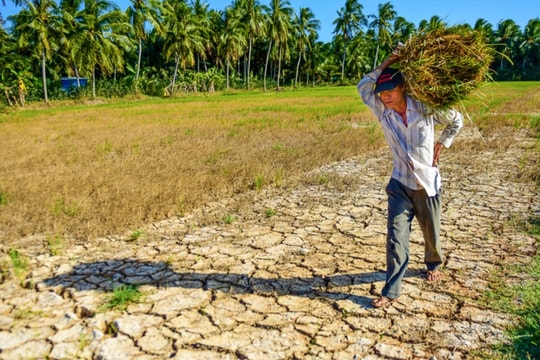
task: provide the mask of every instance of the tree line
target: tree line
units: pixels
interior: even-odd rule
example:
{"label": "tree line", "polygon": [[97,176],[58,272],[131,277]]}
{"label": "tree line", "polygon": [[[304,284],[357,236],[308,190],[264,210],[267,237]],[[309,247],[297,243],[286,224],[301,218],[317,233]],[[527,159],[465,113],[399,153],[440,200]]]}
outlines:
{"label": "tree line", "polygon": [[[288,0],[269,0],[268,5],[255,0],[233,0],[224,10],[212,10],[204,0],[131,0],[130,6],[124,11],[108,0],[8,0],[21,8],[20,12],[0,22],[0,83],[4,103],[24,105],[25,100],[44,100],[77,97],[121,97],[130,94],[142,94],[150,96],[173,96],[179,93],[230,89],[280,89],[284,86],[314,86],[355,83],[382,60],[398,42],[404,42],[416,33],[449,26],[440,17],[434,16],[415,25],[399,15],[390,2],[379,4],[377,14],[365,14],[360,0],[346,0],[335,16],[332,41],[326,42],[319,41],[320,22],[309,7],[294,10]],[[540,18],[534,18],[522,29],[510,18],[495,25],[479,18],[474,25],[464,24],[458,26],[483,33],[488,44],[493,44],[496,54],[492,67],[494,80],[540,80]],[[67,77],[75,79],[71,88],[62,88],[60,80]],[[81,86],[83,80],[89,85]]]}

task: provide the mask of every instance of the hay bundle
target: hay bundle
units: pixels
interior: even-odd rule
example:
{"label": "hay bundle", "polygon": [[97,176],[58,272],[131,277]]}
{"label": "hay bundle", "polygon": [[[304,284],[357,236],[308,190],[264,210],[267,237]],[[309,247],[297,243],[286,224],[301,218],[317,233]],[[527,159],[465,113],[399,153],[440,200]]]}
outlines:
{"label": "hay bundle", "polygon": [[493,59],[493,51],[485,42],[483,37],[479,32],[455,28],[449,28],[420,33],[409,39],[404,45],[400,52],[400,60],[399,67],[404,76],[406,85],[411,96],[437,109],[447,108],[457,103],[468,95],[482,83],[491,79],[489,67]]}

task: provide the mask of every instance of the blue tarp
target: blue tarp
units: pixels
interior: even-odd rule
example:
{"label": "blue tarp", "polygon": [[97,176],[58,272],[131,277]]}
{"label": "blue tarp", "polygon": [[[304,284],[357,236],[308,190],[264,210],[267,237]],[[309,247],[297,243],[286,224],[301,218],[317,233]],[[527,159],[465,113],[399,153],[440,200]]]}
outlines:
{"label": "blue tarp", "polygon": [[[77,88],[77,78],[75,77],[62,77],[61,80],[62,89],[65,91],[69,92],[71,90],[75,88]],[[87,85],[87,78],[79,78],[78,80],[81,88]]]}

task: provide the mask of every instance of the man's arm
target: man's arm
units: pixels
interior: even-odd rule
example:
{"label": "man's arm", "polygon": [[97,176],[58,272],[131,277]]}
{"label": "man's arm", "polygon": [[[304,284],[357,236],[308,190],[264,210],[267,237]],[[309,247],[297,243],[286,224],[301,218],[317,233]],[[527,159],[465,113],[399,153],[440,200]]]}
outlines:
{"label": "man's arm", "polygon": [[374,112],[377,117],[384,112],[384,105],[374,92],[374,87],[377,79],[380,75],[382,71],[377,68],[376,69],[366,74],[357,85],[357,89],[360,96],[365,104]]}
{"label": "man's arm", "polygon": [[434,117],[435,121],[446,126],[443,131],[438,141],[443,144],[446,148],[450,147],[452,143],[454,138],[463,126],[463,117],[461,113],[454,109],[439,111],[435,112]]}
{"label": "man's arm", "polygon": [[382,71],[400,59],[400,54],[401,46],[398,46],[389,57],[388,57],[376,68],[364,76],[358,84],[357,89],[364,103],[373,110],[378,117],[385,110],[383,102],[374,94],[374,87],[376,82]]}
{"label": "man's arm", "polygon": [[463,117],[461,113],[453,109],[449,110],[443,111],[437,111],[434,116],[435,121],[440,124],[447,124],[443,131],[438,141],[435,145],[434,150],[433,166],[435,166],[439,163],[441,151],[443,146],[447,148],[451,146],[454,138],[463,126]]}

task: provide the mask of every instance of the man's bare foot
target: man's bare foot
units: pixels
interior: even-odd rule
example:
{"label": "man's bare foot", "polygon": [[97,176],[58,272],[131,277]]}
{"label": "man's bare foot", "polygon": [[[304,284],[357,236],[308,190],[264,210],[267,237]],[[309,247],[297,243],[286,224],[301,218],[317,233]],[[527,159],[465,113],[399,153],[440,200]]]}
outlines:
{"label": "man's bare foot", "polygon": [[434,269],[436,270],[428,270],[426,276],[426,280],[431,282],[435,282],[441,279],[441,273],[439,269]]}
{"label": "man's bare foot", "polygon": [[387,307],[393,302],[397,300],[397,298],[394,299],[383,296],[379,296],[381,297],[377,298],[372,301],[372,306],[376,308],[383,308]]}

